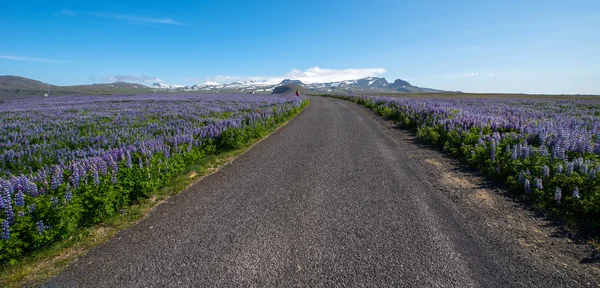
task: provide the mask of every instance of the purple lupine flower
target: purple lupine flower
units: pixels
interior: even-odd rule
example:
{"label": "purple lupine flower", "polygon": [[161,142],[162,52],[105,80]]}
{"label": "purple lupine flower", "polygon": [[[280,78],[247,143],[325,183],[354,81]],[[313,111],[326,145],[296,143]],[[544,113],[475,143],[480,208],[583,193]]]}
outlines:
{"label": "purple lupine flower", "polygon": [[523,170],[521,170],[518,177],[518,181],[520,182],[524,182],[525,178],[525,174]]}
{"label": "purple lupine flower", "polygon": [[91,175],[94,185],[96,185],[96,186],[100,184],[98,170],[96,166],[92,164],[91,169]]}
{"label": "purple lupine flower", "polygon": [[187,149],[187,153],[191,152],[191,151],[193,147],[193,139],[191,136],[190,139],[188,143]]}
{"label": "purple lupine flower", "polygon": [[51,179],[51,188],[54,190],[58,189],[58,187],[62,184],[63,180],[63,172],[59,165],[55,166]]}
{"label": "purple lupine flower", "polygon": [[28,211],[31,215],[32,214],[35,212],[35,204],[31,204],[27,206]]}
{"label": "purple lupine flower", "polygon": [[59,206],[58,205],[59,203],[59,199],[53,196],[51,196],[51,202],[53,207]]}
{"label": "purple lupine flower", "polygon": [[44,224],[42,220],[40,220],[36,222],[36,227],[40,235],[46,230],[50,228],[50,226]]}
{"label": "purple lupine flower", "polygon": [[524,186],[525,192],[530,193],[530,183],[529,179],[525,179],[524,184]]}
{"label": "purple lupine flower", "polygon": [[527,158],[531,156],[532,154],[531,146],[525,146],[524,145],[523,158]]}
{"label": "purple lupine flower", "polygon": [[512,160],[517,160],[518,156],[517,150],[517,146],[514,146],[512,150],[511,157]]}
{"label": "purple lupine flower", "polygon": [[574,164],[574,169],[579,170],[581,170],[581,166],[582,167],[584,163],[584,159],[581,157],[580,157],[576,159],[573,164]]}
{"label": "purple lupine flower", "polygon": [[76,188],[79,187],[79,183],[80,179],[79,169],[75,166],[72,170],[72,173],[69,178],[71,185]]}
{"label": "purple lupine flower", "polygon": [[490,156],[491,161],[495,161],[496,155],[496,145],[495,141],[492,141],[491,147]]}
{"label": "purple lupine flower", "polygon": [[131,155],[129,151],[127,151],[126,154],[126,167],[128,168],[132,168],[132,162]]}
{"label": "purple lupine flower", "polygon": [[542,179],[536,177],[535,180],[536,188],[540,190],[544,189],[543,188],[543,183]]}
{"label": "purple lupine flower", "polygon": [[562,164],[559,163],[557,166],[556,171],[559,175],[560,174],[563,172],[563,168]]}
{"label": "purple lupine flower", "polygon": [[111,169],[113,171],[117,171],[118,173],[118,164],[110,154],[108,154],[106,158],[106,162]]}
{"label": "purple lupine flower", "polygon": [[571,175],[574,171],[574,163],[572,162],[567,162],[566,165],[566,175]]}
{"label": "purple lupine flower", "polygon": [[2,240],[9,240],[10,238],[10,225],[9,221],[5,220],[3,220],[2,223],[2,232],[0,236]]}
{"label": "purple lupine flower", "polygon": [[538,152],[540,156],[544,156],[544,157],[548,155],[548,153],[547,148],[543,145],[542,145],[538,147]]}
{"label": "purple lupine flower", "polygon": [[72,193],[71,188],[68,184],[67,186],[64,197],[65,197],[65,200],[67,203],[71,201],[72,197]]}
{"label": "purple lupine flower", "polygon": [[18,217],[24,217],[25,215],[26,214],[22,211],[20,211],[17,213]]}
{"label": "purple lupine flower", "polygon": [[143,168],[143,163],[141,158],[142,157],[138,158],[138,162],[139,168],[141,171]]}
{"label": "purple lupine flower", "polygon": [[555,190],[554,197],[555,202],[559,205],[562,198],[562,192],[561,188],[557,187]]}
{"label": "purple lupine flower", "polygon": [[581,173],[585,175],[587,175],[589,171],[589,168],[588,163],[583,163],[580,168]]}
{"label": "purple lupine flower", "polygon": [[544,178],[549,178],[550,174],[550,168],[546,165],[544,165],[542,169],[542,174]]}
{"label": "purple lupine flower", "polygon": [[111,174],[111,182],[112,184],[116,184],[117,182],[117,173],[113,170]]}
{"label": "purple lupine flower", "polygon": [[578,199],[580,199],[580,194],[579,190],[577,186],[576,185],[572,192],[572,194],[573,198]]}
{"label": "purple lupine flower", "polygon": [[106,175],[108,172],[108,167],[105,161],[101,158],[97,158],[95,162],[97,163],[95,164],[97,172],[102,175]]}
{"label": "purple lupine flower", "polygon": [[15,206],[19,207],[23,207],[25,205],[24,196],[23,192],[22,191],[18,191],[15,195]]}

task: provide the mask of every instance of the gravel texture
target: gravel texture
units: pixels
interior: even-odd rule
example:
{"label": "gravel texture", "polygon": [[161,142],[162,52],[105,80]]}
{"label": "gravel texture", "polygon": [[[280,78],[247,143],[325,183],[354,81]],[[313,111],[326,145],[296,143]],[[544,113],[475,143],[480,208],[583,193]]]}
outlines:
{"label": "gravel texture", "polygon": [[[419,147],[404,134],[353,103],[328,98],[312,97],[310,106],[292,121],[218,172],[200,181],[187,190],[155,208],[149,216],[138,224],[117,234],[113,239],[95,248],[72,264],[61,274],[47,283],[47,287],[327,287],[335,286],[400,287],[565,287],[596,286],[600,278],[596,264],[581,264],[576,261],[586,249],[584,244],[564,243],[558,247],[572,247],[572,254],[536,250],[518,235],[526,235],[539,224],[536,219],[488,188],[481,188],[451,169],[453,163],[435,151]],[[497,220],[508,216],[518,220],[523,229],[510,228],[512,222]]]}

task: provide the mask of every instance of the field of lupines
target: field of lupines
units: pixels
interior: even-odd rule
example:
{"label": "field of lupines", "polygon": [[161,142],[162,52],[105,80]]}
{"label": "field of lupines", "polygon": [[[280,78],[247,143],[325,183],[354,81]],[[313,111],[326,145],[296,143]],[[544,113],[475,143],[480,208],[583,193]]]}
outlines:
{"label": "field of lupines", "polygon": [[308,102],[303,98],[276,96],[234,95],[145,95],[147,96],[63,97],[40,99],[3,100],[0,106],[0,263],[8,261],[55,241],[69,237],[76,229],[97,223],[121,210],[139,199],[147,197],[165,185],[191,164],[197,163],[210,154],[238,146],[265,135],[267,129],[287,120]]}
{"label": "field of lupines", "polygon": [[478,169],[488,176],[507,185],[511,191],[536,206],[577,224],[588,231],[599,233],[600,226],[600,101],[509,100],[505,99],[440,99],[344,96],[332,96],[352,101],[370,108],[380,115],[412,130],[420,140],[436,145],[449,154]]}

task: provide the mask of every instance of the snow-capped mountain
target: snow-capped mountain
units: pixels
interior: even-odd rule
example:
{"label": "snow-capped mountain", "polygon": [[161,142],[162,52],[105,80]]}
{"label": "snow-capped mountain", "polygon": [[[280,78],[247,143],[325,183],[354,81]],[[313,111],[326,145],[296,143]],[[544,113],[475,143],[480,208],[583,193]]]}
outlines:
{"label": "snow-capped mountain", "polygon": [[209,82],[187,86],[156,83],[151,86],[156,91],[183,92],[216,93],[246,93],[269,94],[273,92],[276,87],[289,85],[300,87],[307,91],[323,93],[354,93],[369,92],[376,93],[376,92],[385,93],[399,92],[408,93],[437,92],[441,90],[430,89],[414,86],[404,80],[398,79],[389,84],[385,78],[375,77],[367,77],[365,78],[324,83],[304,83],[298,80],[285,79],[278,83],[274,80],[258,81],[252,80],[228,83]]}
{"label": "snow-capped mountain", "polygon": [[160,83],[154,83],[149,87],[153,88],[167,90],[177,89],[179,88],[186,87],[183,85],[168,84]]}

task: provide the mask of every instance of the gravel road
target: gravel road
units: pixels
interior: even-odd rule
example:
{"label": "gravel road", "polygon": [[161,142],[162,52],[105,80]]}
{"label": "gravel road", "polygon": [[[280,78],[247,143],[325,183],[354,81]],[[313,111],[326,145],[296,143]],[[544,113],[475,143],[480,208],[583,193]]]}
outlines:
{"label": "gravel road", "polygon": [[564,268],[538,258],[528,250],[491,226],[484,216],[479,216],[445,190],[449,184],[441,175],[432,178],[432,167],[416,163],[414,144],[402,144],[388,135],[377,121],[354,103],[314,96],[309,107],[289,123],[218,172],[200,181],[187,190],[169,199],[138,224],[117,234],[113,239],[97,247],[70,265],[64,272],[47,283],[47,287],[299,287],[389,287],[578,287],[596,284],[594,278],[571,266]]}

